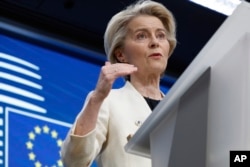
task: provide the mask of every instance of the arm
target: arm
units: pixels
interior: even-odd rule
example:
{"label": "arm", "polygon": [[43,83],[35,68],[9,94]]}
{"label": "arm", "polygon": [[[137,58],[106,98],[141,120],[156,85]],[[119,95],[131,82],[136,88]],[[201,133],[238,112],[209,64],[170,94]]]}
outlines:
{"label": "arm", "polygon": [[118,77],[127,75],[132,73],[136,71],[138,69],[132,65],[129,64],[119,63],[111,65],[109,62],[106,62],[105,66],[102,67],[98,82],[95,90],[92,94],[84,110],[80,115],[78,119],[74,133],[76,135],[84,135],[88,133],[94,129],[96,125],[98,113],[101,106],[104,100],[108,95],[111,89],[114,82]]}
{"label": "arm", "polygon": [[[108,116],[104,114],[100,114],[103,110],[101,107],[105,99],[108,95],[116,78],[122,76],[130,74],[136,71],[138,69],[132,65],[119,63],[120,64],[115,64],[111,65],[108,61],[102,68],[100,74],[95,90],[89,95],[85,105],[82,110],[79,114],[73,127],[69,133],[66,138],[62,147],[62,159],[64,163],[65,167],[82,166],[86,166],[90,165],[93,160],[98,153],[101,148],[101,144],[105,139],[105,135],[108,129],[96,129],[97,124],[98,120],[98,115],[103,115],[104,118]],[[96,138],[96,131],[101,134],[98,141]],[[101,122],[104,124],[106,122]]]}

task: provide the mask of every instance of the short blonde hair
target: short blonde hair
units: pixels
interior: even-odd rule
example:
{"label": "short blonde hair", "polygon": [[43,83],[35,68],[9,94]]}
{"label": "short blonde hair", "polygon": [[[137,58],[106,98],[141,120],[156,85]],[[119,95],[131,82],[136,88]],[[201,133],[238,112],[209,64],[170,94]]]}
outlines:
{"label": "short blonde hair", "polygon": [[136,3],[129,6],[125,9],[113,16],[109,22],[106,29],[104,36],[104,44],[105,52],[108,57],[108,60],[112,63],[117,63],[118,61],[115,56],[115,53],[114,53],[117,48],[121,48],[123,45],[124,40],[127,33],[127,26],[130,21],[137,16],[144,15],[154,16],[160,19],[164,26],[167,31],[167,38],[170,44],[170,47],[169,56],[172,54],[176,46],[176,29],[175,20],[172,13],[163,5],[160,3],[149,0],[141,0]]}

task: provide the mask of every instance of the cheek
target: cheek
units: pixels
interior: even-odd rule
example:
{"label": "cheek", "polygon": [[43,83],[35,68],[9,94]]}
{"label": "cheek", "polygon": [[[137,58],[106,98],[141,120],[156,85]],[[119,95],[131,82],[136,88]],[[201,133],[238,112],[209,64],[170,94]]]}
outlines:
{"label": "cheek", "polygon": [[142,59],[143,56],[145,51],[145,48],[143,48],[137,45],[126,45],[126,46],[123,51],[124,57],[126,57],[126,58],[129,63],[131,62],[131,63],[136,61],[140,59]]}

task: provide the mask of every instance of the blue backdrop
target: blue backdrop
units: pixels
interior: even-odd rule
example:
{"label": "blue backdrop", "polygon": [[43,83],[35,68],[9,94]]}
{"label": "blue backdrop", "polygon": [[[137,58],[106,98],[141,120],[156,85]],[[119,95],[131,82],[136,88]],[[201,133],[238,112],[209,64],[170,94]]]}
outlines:
{"label": "blue backdrop", "polygon": [[[63,165],[60,159],[59,151],[64,138],[79,111],[88,92],[94,88],[99,75],[100,65],[96,64],[91,61],[76,58],[71,56],[65,52],[61,52],[50,49],[43,46],[33,44],[0,34],[0,114],[0,166],[11,167],[62,167]],[[119,87],[124,83],[123,79],[118,79],[115,83],[114,87]],[[90,57],[93,52],[83,52],[83,56]],[[169,87],[162,85],[163,92],[167,92]]]}

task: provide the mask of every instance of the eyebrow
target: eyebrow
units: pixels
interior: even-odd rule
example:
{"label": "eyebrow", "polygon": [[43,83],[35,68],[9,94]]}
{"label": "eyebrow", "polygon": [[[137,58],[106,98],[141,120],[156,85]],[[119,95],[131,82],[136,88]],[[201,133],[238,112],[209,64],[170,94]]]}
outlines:
{"label": "eyebrow", "polygon": [[[130,29],[128,30],[131,32],[135,33],[141,31],[148,31],[148,29],[146,28],[139,28],[134,31]],[[156,31],[162,31],[166,33],[167,33],[166,29],[162,28],[157,28]]]}

